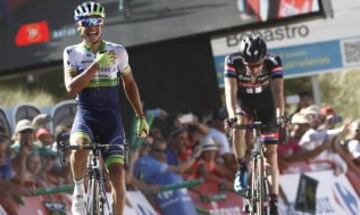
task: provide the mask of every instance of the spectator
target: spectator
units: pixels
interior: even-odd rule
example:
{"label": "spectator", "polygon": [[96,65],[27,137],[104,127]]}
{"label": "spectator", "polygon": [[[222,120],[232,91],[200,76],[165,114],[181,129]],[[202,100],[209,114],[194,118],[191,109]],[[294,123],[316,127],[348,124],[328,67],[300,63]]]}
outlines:
{"label": "spectator", "polygon": [[43,148],[52,148],[53,138],[50,132],[47,128],[39,128],[35,133],[35,137],[39,146]]}
{"label": "spectator", "polygon": [[341,116],[337,115],[334,109],[330,106],[326,106],[322,108],[321,107],[320,113],[322,118],[323,124],[318,128],[321,129],[334,129],[338,123],[342,122],[342,120]]}
{"label": "spectator", "polygon": [[237,170],[237,168],[235,156],[231,149],[230,143],[225,133],[224,125],[224,121],[227,117],[226,111],[224,110],[220,110],[218,114],[213,116],[212,121],[211,119],[208,123],[209,128],[208,129],[207,136],[211,138],[218,144],[219,148],[219,154],[221,158],[221,160],[224,164],[226,168],[230,170],[235,174]]}
{"label": "spectator", "polygon": [[350,152],[354,161],[357,166],[360,166],[360,120],[356,120],[358,121],[354,121],[350,126],[350,132],[348,138],[349,138],[349,142],[347,144],[348,151]]}
{"label": "spectator", "polygon": [[151,127],[150,132],[150,136],[154,138],[155,139],[162,139],[164,138],[162,132],[160,128],[156,127]]}
{"label": "spectator", "polygon": [[205,178],[206,184],[200,187],[202,192],[206,192],[206,190],[211,188],[208,186],[214,186],[217,188],[223,186],[231,191],[233,188],[232,182],[229,181],[233,176],[232,172],[228,170],[221,165],[216,162],[216,158],[219,148],[217,144],[213,138],[209,137],[206,137],[201,139],[200,143],[202,147],[202,153],[200,159],[196,163],[194,168],[195,172],[195,178],[199,178],[201,177]]}
{"label": "spectator", "polygon": [[34,142],[34,136],[33,134],[34,130],[30,120],[24,119],[18,122],[15,129],[15,142],[11,146],[11,150],[12,148],[14,154],[13,159],[13,167],[16,173],[15,178],[14,176],[13,181],[20,185],[26,185],[34,187],[39,186],[39,185],[32,175],[31,170],[30,172],[31,167],[34,167],[34,163],[36,163],[38,158],[35,156],[39,156],[39,148]]}
{"label": "spectator", "polygon": [[180,128],[176,128],[172,130],[170,134],[169,147],[167,147],[166,155],[167,157],[167,164],[175,166],[181,163],[181,157],[185,158],[189,157],[190,154],[191,156],[191,151],[189,151],[187,147],[189,144],[188,137],[188,133],[186,129]]}
{"label": "spectator", "polygon": [[[139,189],[143,191],[145,191],[145,193],[152,192],[150,193],[158,192],[159,190],[159,186],[157,185],[148,184],[136,177],[134,177],[134,169],[136,161],[141,157],[145,156],[149,154],[151,145],[152,145],[154,140],[152,137],[148,136],[140,146],[139,148],[133,151],[130,151],[129,160],[129,165],[128,169],[126,173],[126,183],[129,187],[130,186],[136,190]],[[156,141],[160,141],[162,140],[158,140]]]}
{"label": "spectator", "polygon": [[56,155],[56,151],[53,147],[54,143],[53,142],[53,137],[49,130],[46,128],[40,128],[35,132],[36,144],[39,148],[39,154],[40,156],[48,158],[52,156],[52,155]]}
{"label": "spectator", "polygon": [[[167,158],[166,153],[167,149],[167,145],[165,141],[156,141],[152,144],[150,154],[140,157],[138,161],[136,162],[134,171],[136,176],[140,179],[143,179],[147,184],[158,185],[165,185],[184,182],[182,178],[179,174],[189,169],[201,152],[201,148],[197,148],[194,152],[194,154],[192,158],[184,162],[179,165],[169,165],[167,162]],[[161,209],[162,214],[166,215],[171,214],[184,214],[191,215],[196,214],[194,206],[189,195],[188,194],[186,189],[180,189],[182,190],[169,191],[158,193],[156,196],[157,201]]]}
{"label": "spectator", "polygon": [[301,151],[302,151],[301,147],[299,146],[299,142],[304,133],[309,129],[310,129],[310,125],[309,121],[305,116],[304,114],[296,113],[291,117],[292,128],[288,140],[287,144],[280,144],[278,148],[278,160],[280,172],[281,172],[288,167],[291,162],[293,162],[294,156]]}
{"label": "spectator", "polygon": [[40,114],[36,116],[35,116],[33,120],[32,121],[32,125],[35,130],[39,129],[40,128],[45,128],[47,124],[48,122],[49,124],[50,119],[50,115],[46,114]]}
{"label": "spectator", "polygon": [[62,179],[56,176],[56,172],[54,168],[54,165],[57,157],[57,153],[49,150],[49,151],[44,152],[41,156],[42,163],[42,170],[40,173],[40,175],[41,179],[45,181],[48,186],[56,186],[60,185],[60,182],[63,181]]}
{"label": "spectator", "polygon": [[43,170],[43,165],[42,160],[39,154],[33,153],[27,157],[26,164],[27,169],[25,177],[25,180],[28,185],[36,187],[47,187],[47,185],[45,181],[40,177],[40,174]]}
{"label": "spectator", "polygon": [[[193,148],[197,145],[199,141],[202,137],[204,133],[203,132],[201,129],[202,127],[200,126],[205,126],[205,125],[200,125],[200,123],[192,124],[190,124],[186,126],[188,135],[188,141],[187,149],[191,152]],[[185,160],[188,158],[186,157],[185,157],[180,160]],[[207,130],[207,126],[206,126],[206,130]]]}
{"label": "spectator", "polygon": [[26,119],[24,119],[19,121],[16,125],[14,137],[14,142],[11,146],[11,149],[16,153],[14,154],[19,154],[21,149],[25,147],[31,151],[35,153],[38,153],[39,149],[39,145],[38,147],[34,142],[34,129],[30,121]]}
{"label": "spectator", "polygon": [[[323,131],[319,132],[311,128],[311,117],[309,118],[303,113],[300,112],[293,115],[291,121],[293,126],[288,143],[280,145],[279,150],[279,164],[281,172],[288,171],[292,164],[298,162],[305,162],[312,159],[319,158],[319,155],[330,148],[332,141],[319,138],[322,136],[326,136],[327,131]],[[300,144],[301,140],[303,142]]]}
{"label": "spectator", "polygon": [[12,168],[11,158],[9,148],[9,142],[10,144],[9,137],[5,134],[5,130],[1,127],[0,128],[0,176],[1,180],[9,182],[12,177],[13,177],[15,173]]}
{"label": "spectator", "polygon": [[300,113],[305,115],[308,119],[312,128],[317,129],[321,123],[321,119],[320,110],[318,106],[314,105],[311,105],[307,107],[300,110]]}
{"label": "spectator", "polygon": [[9,215],[13,215],[17,214],[16,209],[17,208],[17,204],[14,200],[12,196],[15,193],[19,193],[18,195],[21,195],[20,194],[19,189],[14,186],[10,181],[14,176],[15,174],[14,170],[12,169],[11,162],[10,152],[9,148],[10,138],[5,134],[5,130],[0,124],[0,191],[1,189],[0,196],[0,206],[1,204]]}
{"label": "spectator", "polygon": [[307,130],[300,140],[299,144],[303,149],[308,150],[313,150],[319,147],[323,146],[327,149],[321,153],[314,158],[316,160],[328,160],[335,163],[335,174],[337,175],[341,173],[345,173],[347,171],[347,167],[346,162],[343,161],[339,155],[334,152],[334,148],[329,144],[325,143],[335,143],[334,138],[339,136],[342,132],[346,132],[348,127],[348,123],[344,123],[341,128],[327,130],[318,131],[314,129],[317,128],[319,124],[319,119],[320,113],[319,109],[315,106],[310,106],[299,111],[306,116],[310,123],[311,128]]}

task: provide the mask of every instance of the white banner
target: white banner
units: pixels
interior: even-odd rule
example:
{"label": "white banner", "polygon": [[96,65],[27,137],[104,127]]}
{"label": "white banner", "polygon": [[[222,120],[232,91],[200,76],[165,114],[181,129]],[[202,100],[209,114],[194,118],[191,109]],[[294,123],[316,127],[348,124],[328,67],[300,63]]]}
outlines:
{"label": "white banner", "polygon": [[[356,215],[360,214],[360,201],[359,197],[356,193],[351,185],[345,175],[341,175],[337,177],[334,175],[333,171],[323,171],[319,172],[315,172],[307,173],[305,175],[309,176],[319,181],[316,194],[316,215]],[[282,175],[280,181],[281,186],[287,197],[290,206],[285,206],[284,203],[280,204],[280,210],[282,215],[303,215],[307,213],[295,211],[294,206],[295,201],[299,183],[300,174],[290,174],[286,175]]]}

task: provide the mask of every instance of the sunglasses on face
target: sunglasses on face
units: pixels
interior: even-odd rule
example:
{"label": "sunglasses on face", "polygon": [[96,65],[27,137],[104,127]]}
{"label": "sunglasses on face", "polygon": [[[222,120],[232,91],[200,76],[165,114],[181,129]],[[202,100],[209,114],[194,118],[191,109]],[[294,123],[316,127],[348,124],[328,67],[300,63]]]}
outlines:
{"label": "sunglasses on face", "polygon": [[254,64],[250,64],[244,63],[245,65],[246,66],[250,68],[250,69],[254,69],[258,68],[262,66],[263,61],[259,61],[259,62]]}
{"label": "sunglasses on face", "polygon": [[157,153],[164,153],[165,154],[166,153],[166,149],[154,149],[154,152]]}
{"label": "sunglasses on face", "polygon": [[84,27],[92,26],[96,26],[100,25],[104,23],[104,20],[101,18],[87,18],[83,19],[79,21],[79,25],[80,25]]}

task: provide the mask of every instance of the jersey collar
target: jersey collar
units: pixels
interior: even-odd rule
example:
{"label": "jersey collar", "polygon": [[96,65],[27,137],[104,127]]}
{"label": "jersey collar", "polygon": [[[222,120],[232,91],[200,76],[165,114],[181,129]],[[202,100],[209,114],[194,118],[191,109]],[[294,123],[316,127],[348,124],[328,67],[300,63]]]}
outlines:
{"label": "jersey collar", "polygon": [[[105,51],[106,44],[105,43],[102,39],[101,42],[101,43],[97,51],[98,52]],[[85,49],[86,50],[90,52],[92,52],[92,51],[89,46],[84,40],[82,43],[82,45]]]}

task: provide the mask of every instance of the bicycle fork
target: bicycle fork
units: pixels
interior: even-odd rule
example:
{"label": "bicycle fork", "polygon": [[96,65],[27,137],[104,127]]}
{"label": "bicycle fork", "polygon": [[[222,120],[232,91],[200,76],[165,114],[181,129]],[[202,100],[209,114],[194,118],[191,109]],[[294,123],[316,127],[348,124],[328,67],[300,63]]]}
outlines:
{"label": "bicycle fork", "polygon": [[[87,210],[89,215],[97,214],[110,214],[111,209],[109,203],[106,193],[105,180],[105,178],[100,168],[99,160],[92,153],[91,160],[89,163],[88,170],[89,174],[88,193]],[[105,208],[105,201],[106,202],[107,212],[109,213],[106,213]]]}
{"label": "bicycle fork", "polygon": [[248,199],[249,199],[249,205],[246,211],[252,215],[268,215],[269,213],[268,196],[269,198],[269,190],[266,173],[264,170],[264,159],[261,154],[261,149],[260,151],[254,150],[252,155],[251,176],[251,187]]}

